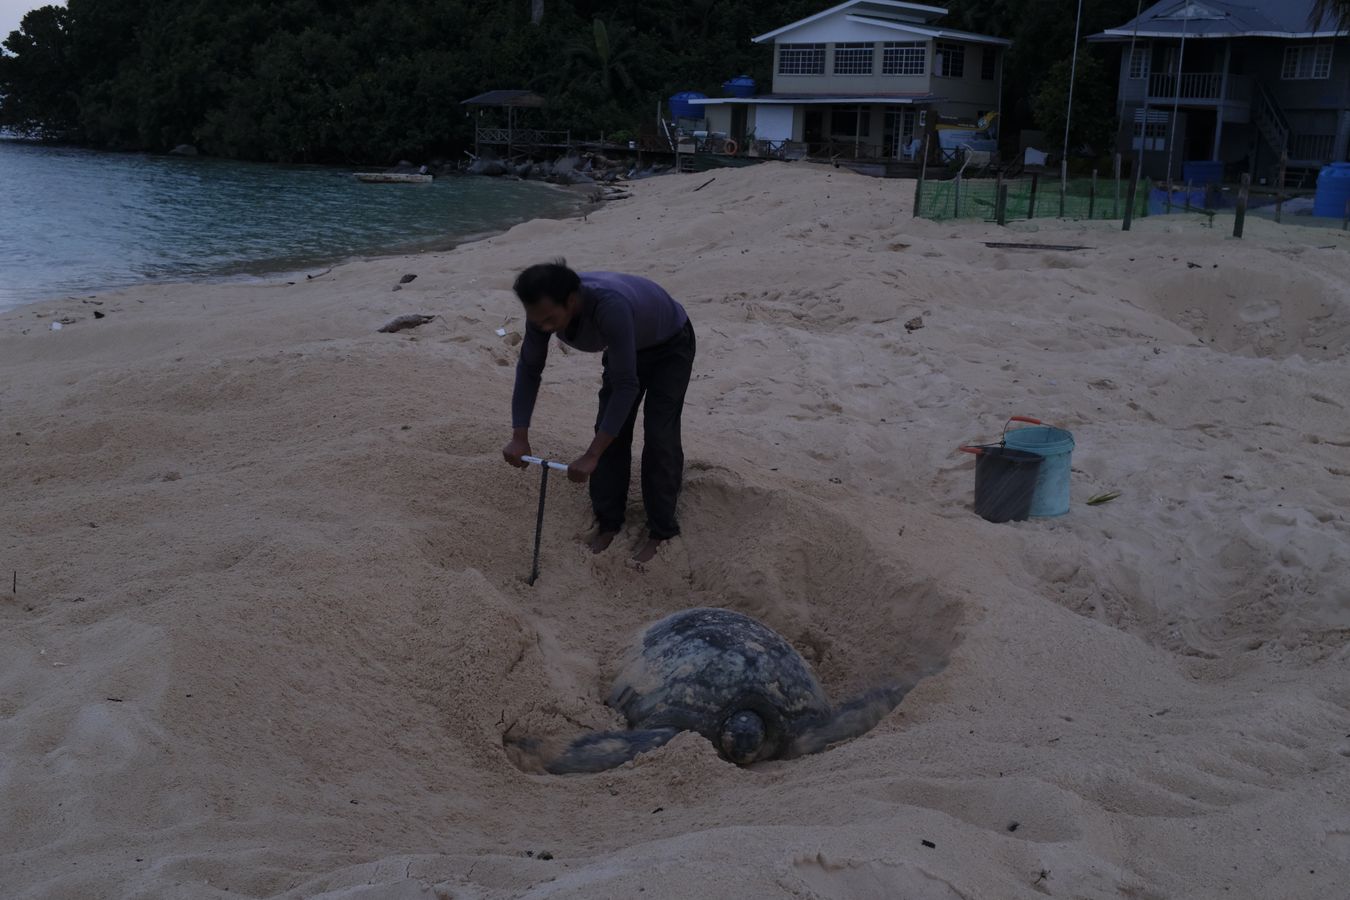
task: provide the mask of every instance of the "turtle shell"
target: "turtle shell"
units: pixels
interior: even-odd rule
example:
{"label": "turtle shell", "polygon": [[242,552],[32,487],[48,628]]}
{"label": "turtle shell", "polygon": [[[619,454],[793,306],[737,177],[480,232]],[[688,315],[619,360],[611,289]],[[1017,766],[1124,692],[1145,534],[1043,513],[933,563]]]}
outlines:
{"label": "turtle shell", "polygon": [[766,725],[766,740],[759,759],[775,758],[794,737],[828,719],[831,710],[826,694],[804,660],[786,640],[762,623],[734,611],[715,608],[696,608],[675,613],[653,624],[643,634],[617,676],[607,703],[623,714],[632,728],[674,728],[698,732],[716,744],[723,722],[735,712],[748,708],[760,715]]}

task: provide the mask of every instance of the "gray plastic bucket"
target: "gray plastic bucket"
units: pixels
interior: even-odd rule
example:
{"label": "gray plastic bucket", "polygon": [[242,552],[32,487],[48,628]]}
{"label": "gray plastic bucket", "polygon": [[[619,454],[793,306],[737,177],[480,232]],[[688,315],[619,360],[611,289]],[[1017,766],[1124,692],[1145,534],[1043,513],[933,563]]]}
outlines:
{"label": "gray plastic bucket", "polygon": [[963,446],[959,450],[977,455],[975,478],[975,512],[988,521],[995,523],[1024,520],[1028,518],[1035,491],[1038,470],[1045,460],[1040,455],[998,445]]}
{"label": "gray plastic bucket", "polygon": [[1039,420],[1024,417],[1014,417],[1009,420],[1031,424],[1033,427],[1008,430],[1006,424],[1003,440],[1004,446],[1037,454],[1044,458],[1038,471],[1037,482],[1029,513],[1030,517],[1052,517],[1067,514],[1070,508],[1071,455],[1075,444],[1072,434],[1066,430],[1042,424]]}

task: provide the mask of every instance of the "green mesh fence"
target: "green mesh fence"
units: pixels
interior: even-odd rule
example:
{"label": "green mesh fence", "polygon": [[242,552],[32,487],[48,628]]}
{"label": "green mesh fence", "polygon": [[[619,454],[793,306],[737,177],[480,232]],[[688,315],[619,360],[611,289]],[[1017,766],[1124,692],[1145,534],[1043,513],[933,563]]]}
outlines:
{"label": "green mesh fence", "polygon": [[[1067,182],[1062,210],[1059,179],[1041,179],[1036,183],[1033,200],[1033,181],[1030,177],[1003,181],[1008,190],[1005,221],[1034,218],[1123,219],[1128,200],[1128,180],[1098,179],[1094,190],[1092,179],[1072,179]],[[999,182],[993,179],[962,179],[943,181],[924,181],[918,215],[933,220],[971,219],[995,221]],[[1146,178],[1137,187],[1134,216],[1146,216],[1150,183]]]}

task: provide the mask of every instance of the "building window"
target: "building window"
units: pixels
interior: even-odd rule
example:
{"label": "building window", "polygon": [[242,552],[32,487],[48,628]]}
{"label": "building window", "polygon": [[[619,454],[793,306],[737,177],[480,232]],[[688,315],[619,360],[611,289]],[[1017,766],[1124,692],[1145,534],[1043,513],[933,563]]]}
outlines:
{"label": "building window", "polygon": [[1139,121],[1142,112],[1136,114],[1136,120],[1133,124],[1133,138],[1132,145],[1135,150],[1156,151],[1166,150],[1169,123],[1165,114],[1158,114],[1150,112],[1148,122]]}
{"label": "building window", "polygon": [[1129,79],[1147,79],[1150,73],[1151,53],[1151,48],[1145,45],[1136,47],[1130,52],[1128,74]]}
{"label": "building window", "polygon": [[1330,75],[1332,56],[1332,44],[1318,44],[1316,45],[1298,45],[1285,48],[1282,70],[1282,78],[1288,80],[1328,79]]}
{"label": "building window", "polygon": [[853,138],[858,137],[868,137],[870,133],[870,108],[865,106],[830,106],[830,131],[832,136]]}
{"label": "building window", "polygon": [[882,75],[917,75],[921,76],[926,74],[926,44],[922,42],[888,42],[883,45]]}
{"label": "building window", "polygon": [[873,45],[869,43],[838,43],[835,48],[833,74],[838,75],[871,75],[873,67]]}
{"label": "building window", "polygon": [[779,44],[779,56],[778,75],[823,75],[825,70],[825,44]]}
{"label": "building window", "polygon": [[992,47],[984,47],[983,51],[981,73],[982,80],[992,81],[996,78],[997,66],[997,50]]}
{"label": "building window", "polygon": [[938,41],[936,45],[934,74],[938,76],[960,78],[964,77],[964,67],[965,47],[959,44]]}

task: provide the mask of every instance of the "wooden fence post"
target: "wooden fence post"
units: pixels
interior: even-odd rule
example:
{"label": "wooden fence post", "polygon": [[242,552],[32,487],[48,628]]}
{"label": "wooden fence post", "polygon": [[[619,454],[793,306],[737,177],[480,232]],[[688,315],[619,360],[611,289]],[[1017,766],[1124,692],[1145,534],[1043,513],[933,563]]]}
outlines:
{"label": "wooden fence post", "polygon": [[1059,194],[1059,217],[1064,219],[1065,215],[1066,194],[1067,186],[1067,158],[1061,161],[1061,174]]}
{"label": "wooden fence post", "polygon": [[1283,203],[1285,198],[1283,192],[1285,188],[1287,177],[1287,151],[1282,151],[1280,161],[1277,178],[1277,189],[1275,209],[1275,222],[1278,224],[1282,222],[1282,211]]}
{"label": "wooden fence post", "polygon": [[[1134,158],[1130,165],[1130,185],[1125,194],[1125,221],[1120,222],[1120,231],[1130,231],[1130,225],[1134,223],[1134,205],[1139,193],[1139,179],[1142,173],[1142,167],[1139,163],[1139,154],[1134,154]],[[1147,205],[1147,197],[1145,197],[1145,205]]]}
{"label": "wooden fence post", "polygon": [[1130,231],[1134,215],[1140,176],[1139,168],[1137,162],[1132,168],[1127,194],[1126,207],[1122,227],[1122,231]]}
{"label": "wooden fence post", "polygon": [[1234,238],[1243,238],[1243,233],[1248,202],[1251,173],[1243,173],[1241,179],[1241,185],[1238,196],[1234,227]]}
{"label": "wooden fence post", "polygon": [[1118,218],[1120,215],[1120,183],[1122,163],[1122,156],[1118,151],[1114,157],[1114,201],[1112,218]]}
{"label": "wooden fence post", "polygon": [[914,202],[913,217],[919,217],[922,203],[923,190],[926,174],[926,169],[928,157],[929,135],[925,134],[922,150],[921,168],[918,180],[916,184]]}

